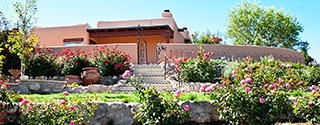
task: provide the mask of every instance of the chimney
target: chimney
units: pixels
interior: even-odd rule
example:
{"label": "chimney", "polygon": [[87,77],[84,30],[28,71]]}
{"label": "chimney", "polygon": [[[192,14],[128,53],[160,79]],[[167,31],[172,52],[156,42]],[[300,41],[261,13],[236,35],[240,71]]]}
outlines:
{"label": "chimney", "polygon": [[189,36],[189,30],[188,32],[187,27],[183,27],[183,32],[181,32],[184,37],[184,38],[188,38]]}
{"label": "chimney", "polygon": [[163,14],[162,12],[162,17],[172,17],[172,15],[170,11],[171,10],[166,9],[168,10],[164,10]]}

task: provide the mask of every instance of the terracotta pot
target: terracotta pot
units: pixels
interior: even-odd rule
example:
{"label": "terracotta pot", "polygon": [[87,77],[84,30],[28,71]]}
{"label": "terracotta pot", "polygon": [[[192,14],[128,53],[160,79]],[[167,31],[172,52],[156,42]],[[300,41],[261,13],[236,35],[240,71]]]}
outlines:
{"label": "terracotta pot", "polygon": [[17,77],[21,74],[22,70],[12,69],[9,70],[9,71],[14,78],[14,83],[18,83],[16,81]]}
{"label": "terracotta pot", "polygon": [[83,81],[83,85],[86,86],[92,84],[96,84],[100,83],[100,74],[98,70],[98,68],[92,67],[85,67],[87,68],[83,68],[83,72],[81,73],[81,77]]}
{"label": "terracotta pot", "polygon": [[79,83],[79,76],[73,75],[68,75],[64,76],[66,77],[67,84],[72,84],[74,82]]}

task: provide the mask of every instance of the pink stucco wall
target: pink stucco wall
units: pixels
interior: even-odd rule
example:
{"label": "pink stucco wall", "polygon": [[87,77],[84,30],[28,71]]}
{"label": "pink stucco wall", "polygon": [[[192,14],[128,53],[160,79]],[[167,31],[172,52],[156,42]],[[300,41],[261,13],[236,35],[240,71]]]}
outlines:
{"label": "pink stucco wall", "polygon": [[137,64],[138,63],[137,48],[137,44],[133,43],[126,43],[122,44],[107,44],[91,45],[75,46],[72,47],[72,46],[67,47],[63,46],[51,46],[47,48],[51,48],[54,52],[61,53],[64,49],[68,48],[73,49],[82,49],[86,51],[91,51],[97,46],[107,46],[107,48],[111,48],[110,49],[116,46],[117,46],[118,50],[130,55],[131,57],[131,61],[133,64]]}
{"label": "pink stucco wall", "polygon": [[69,26],[49,27],[35,27],[34,29],[34,33],[39,39],[39,44],[42,46],[64,46],[64,44],[63,39],[78,38],[82,38],[84,39],[83,43],[84,45],[88,45],[89,41],[89,38],[86,28],[90,28],[92,27],[88,24],[81,24],[77,25]]}
{"label": "pink stucco wall", "polygon": [[[283,60],[281,61],[299,62],[303,63],[304,61],[304,57],[302,53],[296,51],[280,48],[271,47],[251,46],[247,46],[225,45],[212,45],[206,44],[208,45],[203,45],[203,49],[207,51],[212,51],[216,54],[210,58],[216,59],[220,59],[223,58],[227,60],[235,60],[242,61],[242,59],[248,56],[250,56],[256,60],[260,61],[260,57],[268,56],[272,55],[275,59]],[[194,57],[193,51],[195,51],[199,50],[198,45],[196,44],[178,44],[172,43],[174,44],[161,43],[160,45],[164,47],[165,49],[165,54],[169,57],[180,57],[185,56],[190,57]],[[164,57],[161,53],[159,57],[160,61],[164,61]]]}

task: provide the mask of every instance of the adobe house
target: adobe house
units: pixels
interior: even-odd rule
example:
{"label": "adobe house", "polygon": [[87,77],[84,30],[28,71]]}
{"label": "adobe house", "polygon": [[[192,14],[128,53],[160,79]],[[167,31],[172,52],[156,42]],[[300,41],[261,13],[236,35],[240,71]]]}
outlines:
{"label": "adobe house", "polygon": [[80,46],[84,47],[89,45],[108,44],[120,44],[124,45],[128,44],[130,45],[135,44],[129,48],[125,49],[128,54],[132,55],[136,55],[138,57],[132,57],[135,63],[156,63],[156,47],[157,43],[186,43],[190,42],[189,37],[188,39],[189,33],[186,27],[180,28],[179,29],[173,17],[171,12],[165,9],[160,18],[144,19],[132,20],[110,21],[98,21],[96,29],[92,27],[88,24],[83,24],[68,26],[46,27],[40,27],[36,26],[34,29],[34,33],[39,37],[39,44],[42,46],[51,47],[76,46]]}

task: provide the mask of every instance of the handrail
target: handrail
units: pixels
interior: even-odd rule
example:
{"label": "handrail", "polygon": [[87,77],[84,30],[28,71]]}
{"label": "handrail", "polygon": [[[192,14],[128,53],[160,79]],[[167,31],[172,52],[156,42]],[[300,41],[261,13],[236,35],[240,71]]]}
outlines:
{"label": "handrail", "polygon": [[[167,59],[168,60],[171,62],[170,58],[166,55],[161,45],[160,44],[159,42],[157,45],[157,50],[161,50],[160,51],[164,56],[165,57],[164,64],[164,79],[166,79],[166,75],[167,71],[166,69],[167,65],[166,61],[167,63]],[[159,55],[158,54],[156,58],[158,58]],[[158,59],[157,60],[158,62]]]}

